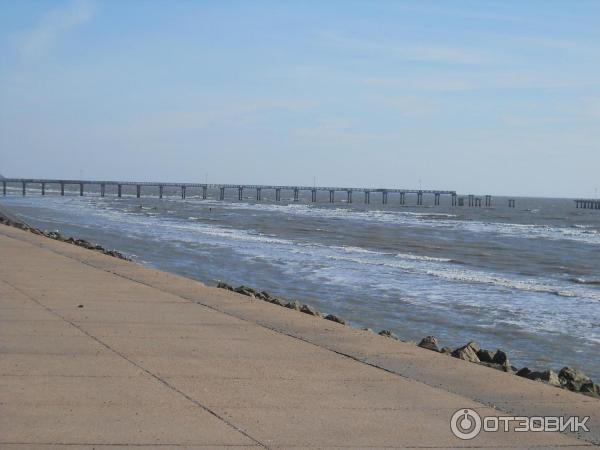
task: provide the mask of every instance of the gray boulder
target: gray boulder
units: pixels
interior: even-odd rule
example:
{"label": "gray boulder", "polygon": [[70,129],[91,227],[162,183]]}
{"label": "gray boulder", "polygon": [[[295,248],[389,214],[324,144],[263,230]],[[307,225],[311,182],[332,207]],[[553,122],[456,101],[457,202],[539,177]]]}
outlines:
{"label": "gray boulder", "polygon": [[491,350],[480,349],[477,353],[477,355],[481,362],[492,363],[494,359],[496,352],[490,351]]}
{"label": "gray boulder", "polygon": [[428,336],[424,338],[423,338],[418,345],[419,347],[428,349],[434,351],[439,352],[439,349],[437,345],[438,344],[438,340],[436,337],[432,336]]}
{"label": "gray boulder", "polygon": [[477,352],[480,351],[480,346],[475,342],[469,342],[468,344],[462,347],[456,349],[452,352],[452,356],[456,358],[476,363],[480,362],[478,355],[477,357]]}
{"label": "gray boulder", "polygon": [[328,320],[344,325],[346,324],[346,321],[343,319],[337,316],[332,314],[329,314],[325,316],[325,319]]}
{"label": "gray boulder", "polygon": [[301,305],[298,301],[294,300],[289,302],[285,305],[285,306],[290,309],[294,309],[295,310],[300,311]]}
{"label": "gray boulder", "polygon": [[394,334],[391,330],[381,330],[378,334],[381,336],[397,340],[399,340],[398,336]]}
{"label": "gray boulder", "polygon": [[317,310],[310,306],[305,304],[303,304],[300,308],[300,312],[310,315],[315,316],[320,316],[320,314]]}
{"label": "gray boulder", "polygon": [[562,386],[572,391],[580,392],[581,391],[593,391],[594,384],[590,378],[582,372],[576,369],[567,367],[563,367],[559,373],[560,382]]}

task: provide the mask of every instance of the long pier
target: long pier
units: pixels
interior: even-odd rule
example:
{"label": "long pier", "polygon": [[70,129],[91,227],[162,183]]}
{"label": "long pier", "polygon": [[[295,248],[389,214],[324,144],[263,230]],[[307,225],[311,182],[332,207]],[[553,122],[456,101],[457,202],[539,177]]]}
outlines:
{"label": "long pier", "polygon": [[[60,187],[60,196],[65,196],[65,186],[77,186],[80,196],[85,195],[85,188],[89,186],[98,186],[101,198],[106,195],[108,186],[116,186],[116,195],[122,198],[124,186],[136,186],[136,198],[142,198],[143,188],[151,187],[158,188],[158,197],[163,198],[165,188],[176,188],[182,199],[186,199],[189,189],[201,189],[201,198],[206,199],[208,190],[218,190],[220,200],[225,200],[226,191],[236,191],[238,201],[243,199],[244,191],[254,191],[256,200],[261,202],[264,191],[272,191],[275,195],[275,201],[281,201],[281,195],[283,191],[293,193],[293,201],[298,202],[301,192],[311,192],[311,202],[317,202],[317,192],[328,192],[330,204],[335,202],[336,193],[344,195],[347,203],[353,203],[355,193],[362,193],[363,203],[370,203],[372,193],[380,193],[382,204],[387,204],[391,196],[396,197],[400,205],[406,205],[406,194],[415,194],[417,207],[423,205],[423,199],[425,195],[433,196],[434,205],[440,205],[441,196],[451,196],[451,206],[458,206],[456,191],[446,190],[403,189],[383,188],[364,188],[312,186],[260,185],[226,184],[190,183],[156,182],[119,181],[83,180],[43,179],[5,178],[1,179],[3,195],[7,195],[7,187],[10,183],[19,185],[23,196],[26,195],[28,185],[41,185],[41,195],[46,195],[46,190],[49,185]],[[486,196],[486,206],[491,205],[491,196]]]}

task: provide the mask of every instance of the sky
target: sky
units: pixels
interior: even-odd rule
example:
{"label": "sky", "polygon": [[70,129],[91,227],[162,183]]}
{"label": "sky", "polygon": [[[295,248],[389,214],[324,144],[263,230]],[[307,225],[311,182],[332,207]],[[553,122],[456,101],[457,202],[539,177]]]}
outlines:
{"label": "sky", "polygon": [[265,184],[448,189],[464,194],[529,195],[553,197],[593,196],[600,185],[600,0],[462,1],[186,1],[0,0],[0,173],[7,177],[81,178],[87,179]]}

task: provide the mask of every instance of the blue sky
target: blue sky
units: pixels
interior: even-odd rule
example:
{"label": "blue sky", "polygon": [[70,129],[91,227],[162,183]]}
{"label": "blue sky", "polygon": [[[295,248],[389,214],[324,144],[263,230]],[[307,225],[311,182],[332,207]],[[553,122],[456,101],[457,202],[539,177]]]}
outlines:
{"label": "blue sky", "polygon": [[22,1],[0,0],[0,173],[7,176],[120,179],[179,181],[203,181],[208,173],[208,182],[309,184],[354,186],[415,187],[453,189],[462,193],[558,196],[592,196],[600,181],[600,2],[596,1],[282,1]]}

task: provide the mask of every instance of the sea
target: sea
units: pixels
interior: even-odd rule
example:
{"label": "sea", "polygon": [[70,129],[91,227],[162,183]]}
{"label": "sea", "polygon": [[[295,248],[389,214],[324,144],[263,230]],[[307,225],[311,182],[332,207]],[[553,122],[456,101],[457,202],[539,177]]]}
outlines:
{"label": "sea", "polygon": [[207,200],[190,188],[184,201],[175,189],[166,189],[162,200],[154,188],[143,187],[142,198],[136,198],[134,186],[127,187],[121,199],[108,186],[105,198],[96,191],[81,197],[74,191],[67,191],[65,196],[50,188],[42,198],[40,190],[29,186],[26,197],[14,186],[0,202],[31,225],[81,238],[121,251],[143,265],[197,279],[211,286],[222,280],[233,285],[244,285],[309,304],[323,312],[336,314],[355,327],[391,330],[403,340],[417,342],[426,335],[437,336],[441,346],[457,347],[473,340],[488,349],[506,350],[513,365],[535,369],[576,367],[600,382],[600,210],[577,209],[572,199],[515,197],[515,208],[508,207],[508,198],[493,196],[491,207],[450,206],[450,198],[442,197],[441,205],[434,206],[433,197],[424,196],[424,206],[416,206],[416,199],[409,195],[404,206],[392,193],[384,206],[380,194],[372,193],[369,205],[356,192],[352,204],[346,202],[346,193],[337,193],[335,203],[329,203],[329,192],[320,193],[317,203],[311,203],[310,191],[294,202],[292,192],[283,191],[280,202],[263,189],[261,202],[256,202],[255,191],[246,190],[240,202],[237,190],[228,191],[225,201],[218,201],[218,190],[209,190]]}

